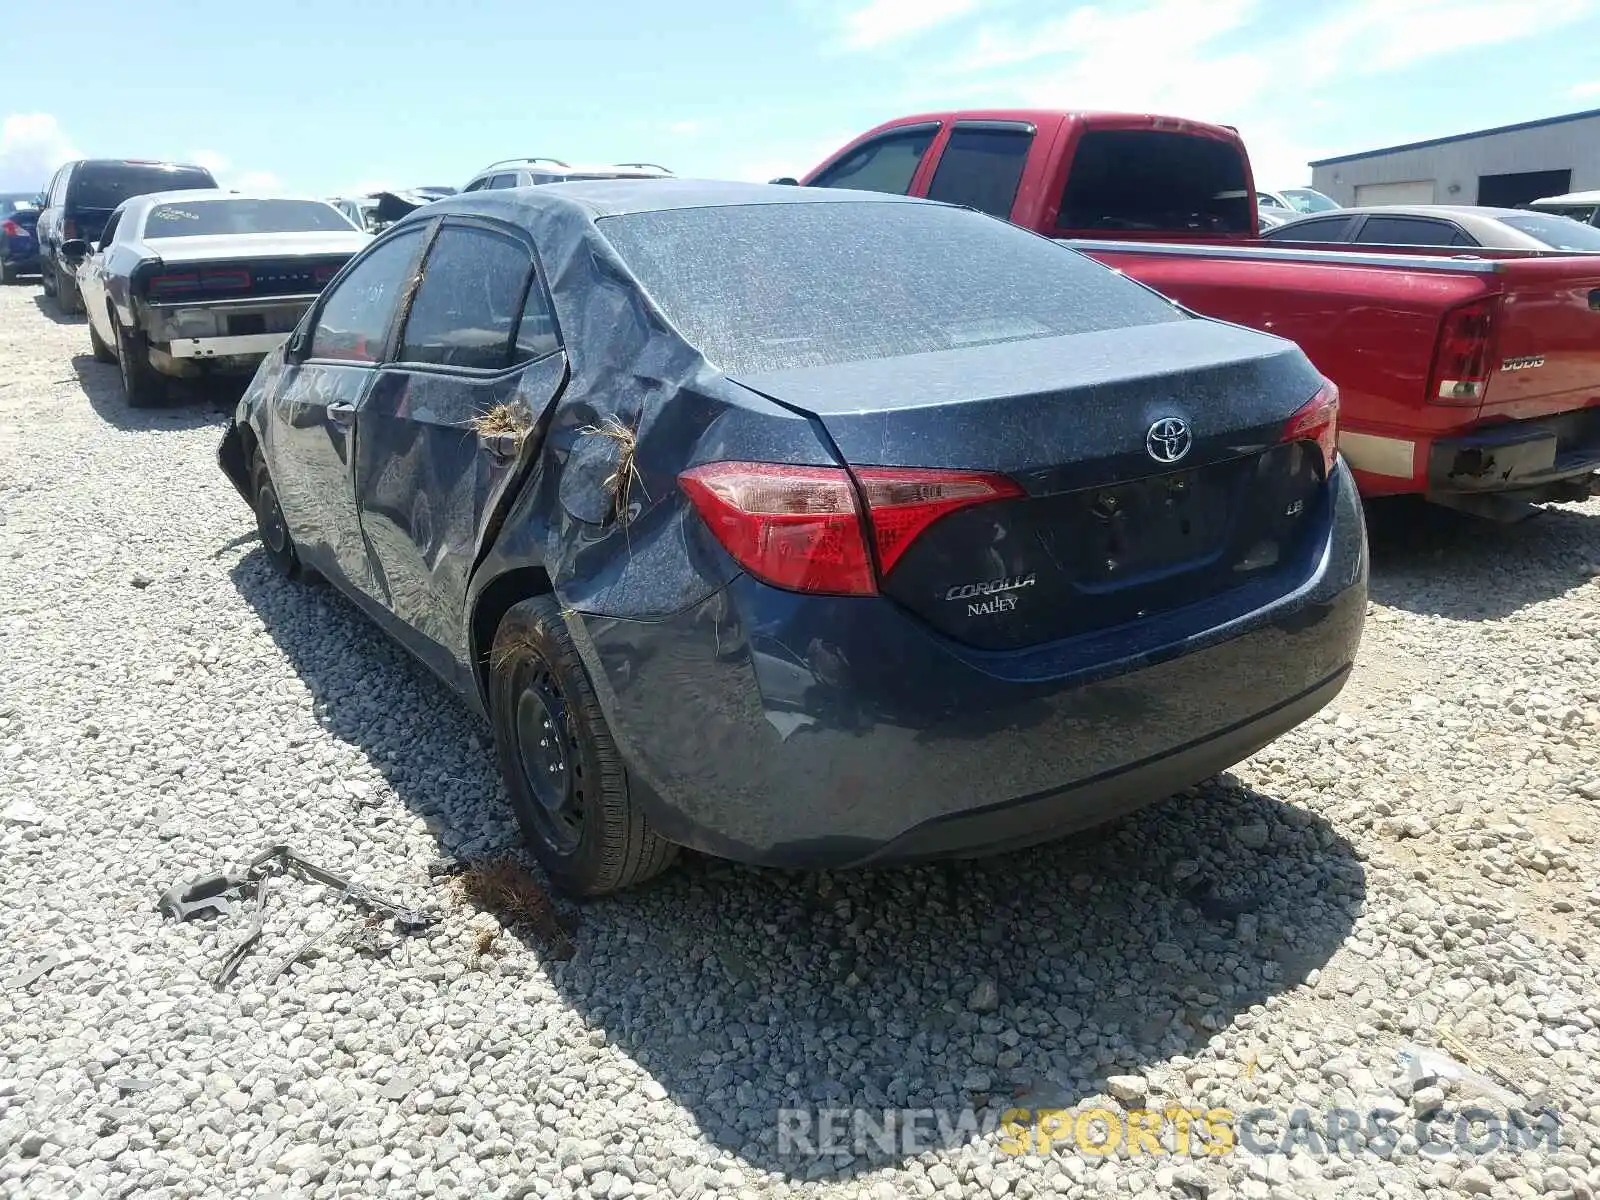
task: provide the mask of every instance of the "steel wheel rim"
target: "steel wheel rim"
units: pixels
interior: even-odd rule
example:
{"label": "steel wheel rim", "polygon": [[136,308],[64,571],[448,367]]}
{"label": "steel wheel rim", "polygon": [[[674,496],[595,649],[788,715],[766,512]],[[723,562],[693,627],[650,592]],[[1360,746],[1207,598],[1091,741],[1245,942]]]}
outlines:
{"label": "steel wheel rim", "polygon": [[534,799],[533,814],[541,836],[552,848],[565,855],[576,849],[582,834],[581,792],[577,784],[582,771],[577,764],[577,740],[570,727],[565,699],[551,672],[541,664],[523,675],[513,716],[519,765],[525,782]]}
{"label": "steel wheel rim", "polygon": [[263,542],[272,553],[280,555],[286,551],[288,544],[288,533],[286,524],[276,500],[274,490],[269,486],[263,486],[259,494],[258,511]]}

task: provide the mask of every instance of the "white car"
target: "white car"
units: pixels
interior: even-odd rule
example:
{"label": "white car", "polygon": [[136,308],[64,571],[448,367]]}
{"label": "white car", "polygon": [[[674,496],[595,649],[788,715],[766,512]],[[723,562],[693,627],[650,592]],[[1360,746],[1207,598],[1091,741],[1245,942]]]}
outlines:
{"label": "white car", "polygon": [[126,200],[111,213],[97,246],[78,239],[62,243],[61,252],[74,269],[88,318],[91,344],[96,360],[120,365],[125,396],[131,406],[147,406],[162,398],[167,377],[249,372],[293,331],[303,313],[350,258],[372,241],[331,204],[317,200],[204,189],[143,195]]}
{"label": "white car", "polygon": [[1536,199],[1527,206],[1535,211],[1565,216],[1584,224],[1600,226],[1600,191],[1586,191]]}
{"label": "white car", "polygon": [[1286,219],[1305,214],[1338,210],[1342,206],[1323,193],[1307,187],[1294,187],[1274,191],[1268,190],[1257,190],[1258,210],[1281,210]]}
{"label": "white car", "polygon": [[582,180],[672,178],[674,173],[659,164],[635,163],[597,165],[574,165],[555,158],[530,157],[502,160],[481,169],[460,191],[465,192],[505,188],[513,188]]}

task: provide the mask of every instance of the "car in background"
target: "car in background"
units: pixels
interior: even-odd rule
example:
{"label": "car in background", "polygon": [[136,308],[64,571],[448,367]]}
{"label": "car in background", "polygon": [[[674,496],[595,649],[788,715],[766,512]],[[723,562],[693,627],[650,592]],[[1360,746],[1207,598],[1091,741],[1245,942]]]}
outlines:
{"label": "car in background", "polygon": [[1305,215],[1294,211],[1272,206],[1263,206],[1258,209],[1257,217],[1259,225],[1262,230],[1271,229],[1300,219]]}
{"label": "car in background", "polygon": [[1523,209],[1435,205],[1389,205],[1342,209],[1336,214],[1307,216],[1262,233],[1265,241],[1336,243],[1399,247],[1449,247],[1465,251],[1475,249],[1575,252],[1600,252],[1600,228],[1584,225],[1565,217]]}
{"label": "car in background", "polygon": [[554,158],[531,157],[505,160],[491,164],[478,172],[460,189],[462,193],[485,190],[492,190],[585,180],[671,178],[672,171],[656,164],[636,163],[601,165],[572,165]]}
{"label": "car in background", "polygon": [[489,718],[515,815],[554,883],[567,892],[605,894],[662,871],[681,845],[746,862],[801,868],[981,854],[1052,839],[1168,796],[1247,757],[1330,702],[1347,679],[1366,613],[1367,554],[1357,488],[1336,450],[1338,394],[1292,341],[1201,317],[1075,251],[972,209],[872,192],[683,180],[609,180],[460,194],[409,214],[358,256],[257,372],[218,448],[219,465],[255,511],[266,558],[289,577],[325,576]]}
{"label": "car in background", "polygon": [[34,193],[0,193],[0,284],[12,284],[20,275],[39,273],[39,258],[36,227],[39,214]]}
{"label": "car in background", "polygon": [[400,218],[420,207],[442,198],[447,193],[431,188],[418,188],[404,191],[382,191],[361,196],[335,198],[331,201],[356,227],[373,234],[381,232]]}
{"label": "car in background", "polygon": [[109,216],[124,200],[140,194],[185,189],[214,189],[219,185],[208,169],[196,165],[133,159],[73,160],[57,170],[42,196],[37,231],[44,294],[53,297],[59,310],[67,314],[83,311],[74,276],[74,266],[63,259],[60,248],[69,241],[98,242]]}
{"label": "car in background", "polygon": [[255,196],[217,189],[157,193],[126,200],[109,215],[97,250],[78,238],[62,245],[63,260],[79,262],[75,283],[87,310],[91,347],[97,361],[118,363],[129,406],[148,407],[164,396],[166,378],[253,371],[262,358],[286,338],[326,284],[371,239],[325,201],[265,195]]}
{"label": "car in background", "polygon": [[1288,188],[1275,191],[1256,191],[1258,207],[1264,210],[1277,209],[1296,214],[1305,214],[1336,210],[1342,207],[1336,201],[1322,193],[1310,188]]}
{"label": "car in background", "polygon": [[1533,200],[1527,207],[1532,210],[1567,217],[1587,225],[1600,226],[1600,191],[1585,191]]}

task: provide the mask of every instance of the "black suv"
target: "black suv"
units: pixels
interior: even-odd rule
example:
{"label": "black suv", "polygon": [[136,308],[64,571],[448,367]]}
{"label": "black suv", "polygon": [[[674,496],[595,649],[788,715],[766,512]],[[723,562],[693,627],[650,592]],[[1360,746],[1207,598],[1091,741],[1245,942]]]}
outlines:
{"label": "black suv", "polygon": [[75,160],[60,167],[40,197],[37,230],[43,287],[64,314],[81,311],[82,305],[74,274],[74,265],[60,257],[60,246],[74,239],[97,242],[110,215],[122,201],[132,196],[171,190],[212,189],[219,187],[210,171],[200,166],[145,160],[100,160]]}

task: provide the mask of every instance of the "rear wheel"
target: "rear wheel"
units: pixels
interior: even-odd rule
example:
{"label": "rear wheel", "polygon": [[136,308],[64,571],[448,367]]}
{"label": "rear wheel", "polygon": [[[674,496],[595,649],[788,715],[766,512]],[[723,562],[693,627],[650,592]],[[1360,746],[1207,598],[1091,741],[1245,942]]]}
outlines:
{"label": "rear wheel", "polygon": [[83,311],[82,300],[75,280],[66,269],[56,266],[55,296],[58,308],[65,314],[74,314]]}
{"label": "rear wheel", "polygon": [[9,285],[15,283],[18,273],[14,264],[7,262],[0,262],[0,284]]}
{"label": "rear wheel", "polygon": [[165,398],[165,380],[150,364],[144,337],[135,330],[131,330],[114,321],[118,342],[116,352],[125,398],[130,407],[138,408],[149,407]]}
{"label": "rear wheel", "polygon": [[528,843],[557,887],[573,895],[600,896],[636,885],[668,868],[679,848],[656,834],[630,795],[627,774],[592,685],[554,598],[546,596],[524,600],[502,618],[491,652],[490,709],[500,767],[518,820]]}
{"label": "rear wheel", "polygon": [[263,547],[269,559],[280,574],[293,581],[302,581],[308,579],[309,573],[302,563],[278,501],[275,488],[261,451],[257,448],[252,459],[251,477],[257,526]]}
{"label": "rear wheel", "polygon": [[91,318],[88,323],[91,347],[95,361],[108,364],[117,362],[116,352],[100,336],[94,322]]}

